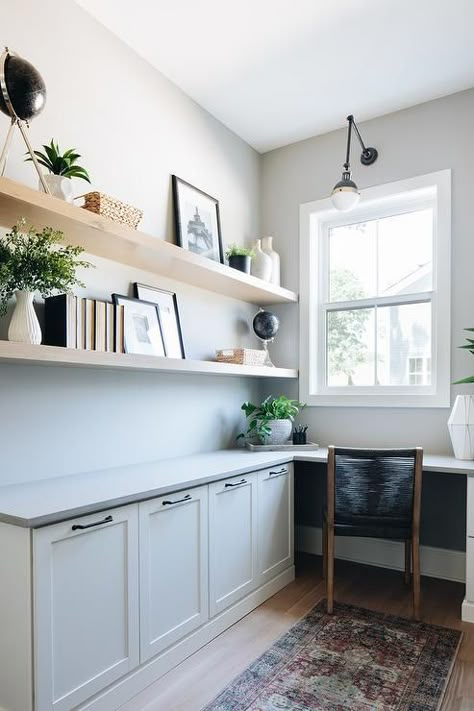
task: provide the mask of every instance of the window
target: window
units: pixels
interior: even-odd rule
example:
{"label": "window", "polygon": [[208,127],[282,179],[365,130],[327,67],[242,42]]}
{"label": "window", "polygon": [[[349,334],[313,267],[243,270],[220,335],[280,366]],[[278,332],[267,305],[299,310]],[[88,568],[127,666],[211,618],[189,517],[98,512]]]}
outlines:
{"label": "window", "polygon": [[450,249],[450,171],[443,172],[364,190],[358,207],[348,213],[336,212],[327,199],[301,206],[301,331],[300,397],[310,405],[449,406],[449,335],[450,308],[449,301]]}

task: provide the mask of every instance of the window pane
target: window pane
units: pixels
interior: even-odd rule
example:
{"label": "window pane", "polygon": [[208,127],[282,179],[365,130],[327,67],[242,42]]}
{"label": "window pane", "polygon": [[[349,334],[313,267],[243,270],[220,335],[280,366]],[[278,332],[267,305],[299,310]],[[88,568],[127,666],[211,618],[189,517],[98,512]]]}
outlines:
{"label": "window pane", "polygon": [[370,221],[346,226],[330,228],[329,233],[329,301],[334,302],[365,298],[376,294],[376,221]]}
{"label": "window pane", "polygon": [[379,385],[431,385],[431,303],[421,303],[377,308],[377,380]]}
{"label": "window pane", "polygon": [[428,291],[432,289],[432,244],[433,218],[431,209],[426,209],[378,220],[378,273],[378,292],[380,296]]}
{"label": "window pane", "polygon": [[374,365],[374,309],[353,309],[327,312],[327,381],[329,386],[366,385],[374,385],[375,370]]}

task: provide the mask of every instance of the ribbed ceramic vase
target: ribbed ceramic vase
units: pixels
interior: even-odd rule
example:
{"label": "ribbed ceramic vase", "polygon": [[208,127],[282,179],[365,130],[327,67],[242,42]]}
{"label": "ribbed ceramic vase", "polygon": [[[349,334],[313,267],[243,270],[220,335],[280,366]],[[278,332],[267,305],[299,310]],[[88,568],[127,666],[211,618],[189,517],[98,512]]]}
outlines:
{"label": "ribbed ceramic vase", "polygon": [[252,261],[251,271],[252,275],[265,281],[270,281],[272,273],[272,258],[262,250],[261,240],[258,238],[255,249],[255,255]]}
{"label": "ribbed ceramic vase", "polygon": [[33,304],[34,293],[20,290],[15,292],[16,304],[13,312],[8,331],[8,340],[16,342],[32,344],[41,344],[42,336],[40,325]]}
{"label": "ribbed ceramic vase", "polygon": [[261,243],[262,249],[272,260],[272,268],[270,282],[276,285],[280,285],[280,257],[278,253],[273,249],[273,236],[262,237]]}
{"label": "ribbed ceramic vase", "polygon": [[462,460],[474,460],[474,397],[470,395],[458,395],[456,399],[448,421],[448,428],[450,435],[455,457]]}
{"label": "ribbed ceramic vase", "polygon": [[284,444],[289,440],[292,430],[292,422],[288,419],[278,419],[269,421],[268,424],[271,430],[271,434],[265,439],[265,444],[274,445]]}

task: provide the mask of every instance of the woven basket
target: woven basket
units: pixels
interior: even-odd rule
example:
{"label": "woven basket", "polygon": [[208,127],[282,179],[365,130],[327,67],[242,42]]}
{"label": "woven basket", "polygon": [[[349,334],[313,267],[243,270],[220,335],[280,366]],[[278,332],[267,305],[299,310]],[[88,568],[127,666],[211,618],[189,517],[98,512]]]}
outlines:
{"label": "woven basket", "polygon": [[266,356],[266,352],[265,350],[237,348],[235,349],[216,350],[216,360],[219,362],[229,363],[243,365],[263,366]]}
{"label": "woven basket", "polygon": [[85,202],[83,208],[112,220],[130,227],[136,229],[143,215],[142,211],[119,200],[99,192],[89,192],[83,196]]}

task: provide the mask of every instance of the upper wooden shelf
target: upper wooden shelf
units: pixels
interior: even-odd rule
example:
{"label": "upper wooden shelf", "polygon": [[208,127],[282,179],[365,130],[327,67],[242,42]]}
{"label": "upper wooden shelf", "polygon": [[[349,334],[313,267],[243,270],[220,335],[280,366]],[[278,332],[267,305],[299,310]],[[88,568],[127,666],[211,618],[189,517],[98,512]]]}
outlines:
{"label": "upper wooden shelf", "polygon": [[66,243],[82,246],[87,253],[168,277],[187,284],[258,305],[298,302],[298,295],[292,291],[272,285],[164,241],[124,226],[56,198],[2,177],[0,181],[0,225],[10,228],[20,217],[24,217],[38,228],[50,226],[63,231]]}
{"label": "upper wooden shelf", "polygon": [[101,352],[42,345],[24,344],[0,340],[0,362],[6,363],[87,368],[134,370],[171,373],[214,375],[245,377],[253,377],[284,378],[293,379],[299,377],[296,369],[256,366],[246,366],[215,362],[169,358],[163,357]]}

